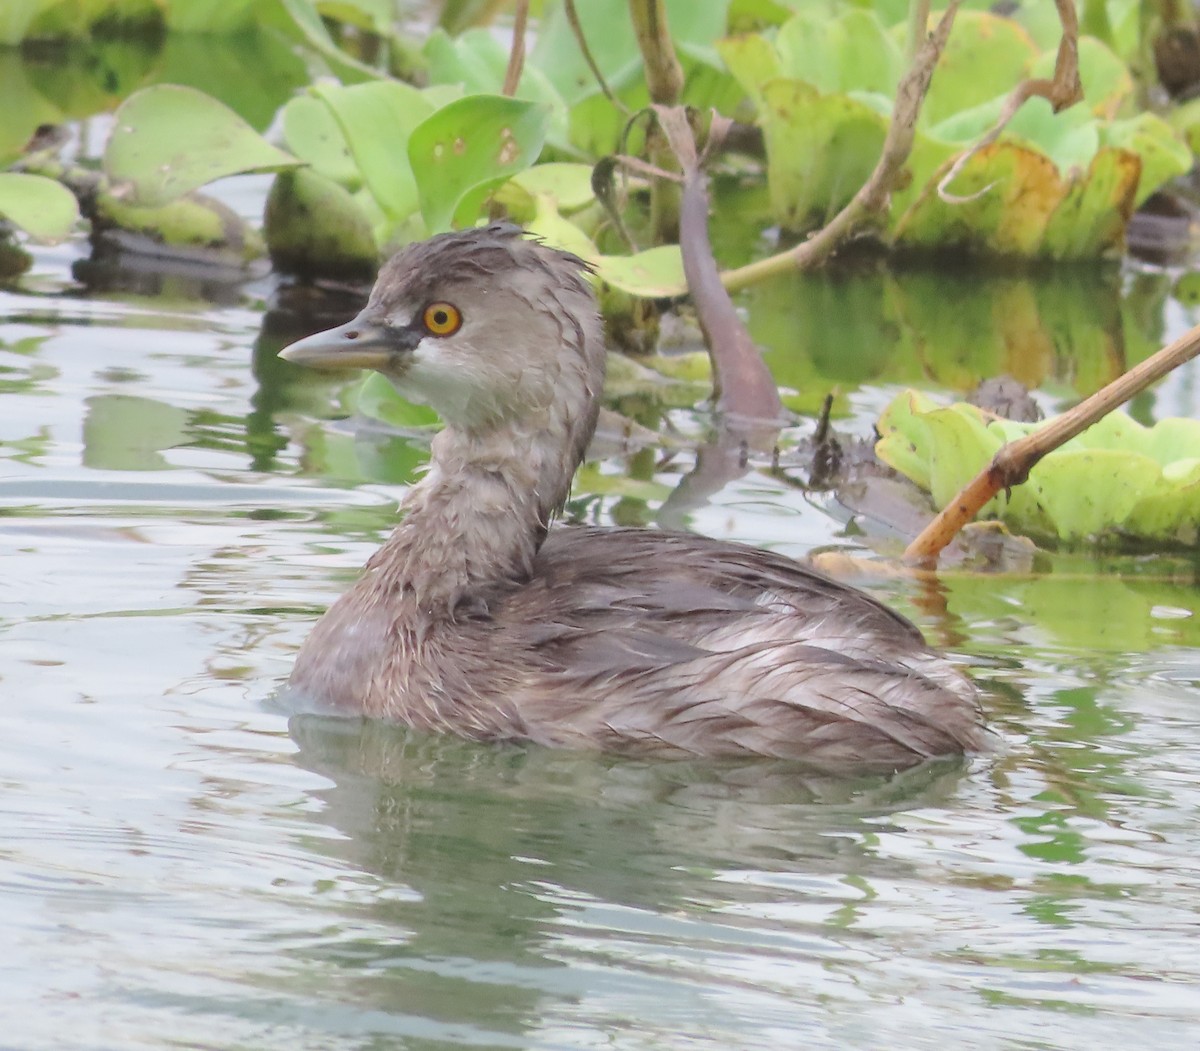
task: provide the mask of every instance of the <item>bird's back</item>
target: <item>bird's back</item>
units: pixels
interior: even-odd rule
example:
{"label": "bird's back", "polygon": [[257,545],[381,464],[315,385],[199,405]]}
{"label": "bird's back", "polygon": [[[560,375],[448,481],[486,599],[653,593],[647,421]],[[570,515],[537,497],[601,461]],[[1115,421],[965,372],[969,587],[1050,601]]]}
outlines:
{"label": "bird's back", "polygon": [[450,678],[440,680],[448,695],[460,693],[467,710],[486,706],[513,726],[513,735],[555,745],[586,746],[645,753],[676,752],[716,756],[753,754],[800,759],[823,766],[896,766],[981,748],[986,738],[974,686],[926,643],[913,624],[871,598],[780,555],[691,535],[648,530],[565,527],[552,530],[536,559],[531,580],[491,591],[467,617],[433,630],[430,640]]}

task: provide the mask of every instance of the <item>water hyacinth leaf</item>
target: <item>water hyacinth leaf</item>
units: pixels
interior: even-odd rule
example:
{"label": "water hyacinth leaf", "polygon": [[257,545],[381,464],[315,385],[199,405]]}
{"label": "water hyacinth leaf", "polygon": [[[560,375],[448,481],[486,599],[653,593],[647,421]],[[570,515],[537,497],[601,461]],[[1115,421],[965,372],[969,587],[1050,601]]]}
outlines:
{"label": "water hyacinth leaf", "polygon": [[76,197],[56,181],[41,176],[21,173],[0,173],[0,218],[10,222],[37,240],[55,240],[67,236],[80,218]]}
{"label": "water hyacinth leaf", "polygon": [[339,48],[331,36],[313,0],[278,0],[286,13],[303,36],[325,59],[341,80],[353,83],[384,78],[383,73],[352,57]]}
{"label": "water hyacinth leaf", "polygon": [[784,75],[781,56],[772,43],[758,33],[721,39],[716,44],[718,53],[739,84],[757,107],[762,108],[762,89],[767,83]]}
{"label": "water hyacinth leaf", "polygon": [[665,245],[649,249],[630,256],[599,256],[591,260],[600,279],[610,286],[638,297],[649,298],[667,298],[686,294],[687,286],[681,251],[677,245]]}
{"label": "water hyacinth leaf", "polygon": [[888,34],[873,12],[853,9],[832,20],[825,12],[802,9],[780,28],[774,44],[779,54],[782,76],[804,81],[824,93],[848,92],[854,90],[893,94],[904,65],[900,47]]}
{"label": "water hyacinth leaf", "polygon": [[155,5],[154,0],[22,0],[5,0],[0,5],[0,46],[15,46],[30,40],[50,40],[79,39],[88,35],[95,24],[113,15],[118,15],[124,27],[152,27],[161,16],[160,5]]}
{"label": "water hyacinth leaf", "polygon": [[1123,247],[1125,229],[1130,217],[1141,173],[1141,163],[1137,155],[1125,150],[1106,148],[1098,152],[1084,175],[1073,180],[1065,196],[1051,216],[1045,230],[1039,255],[1064,260],[1093,258],[1120,251]]}
{"label": "water hyacinth leaf", "polygon": [[223,265],[242,265],[264,255],[265,246],[259,233],[222,202],[204,195],[192,193],[156,206],[140,206],[109,194],[98,194],[93,221],[93,232],[115,240],[120,246],[134,243],[139,253],[169,258],[198,260]]}
{"label": "water hyacinth leaf", "polygon": [[66,117],[62,108],[47,97],[31,79],[32,70],[17,50],[0,50],[0,96],[5,102],[0,108],[0,166],[5,166],[20,155],[40,125],[62,123]]}
{"label": "water hyacinth leaf", "polygon": [[1006,130],[1005,138],[1036,148],[1052,159],[1062,175],[1084,170],[1090,165],[1100,145],[1099,124],[1082,106],[1075,106],[1056,114],[1048,100],[1036,97],[1027,101],[1018,111]]}
{"label": "water hyacinth leaf", "polygon": [[39,15],[60,0],[8,0],[0,9],[0,45],[7,47],[15,47],[21,43]]}
{"label": "water hyacinth leaf", "polygon": [[105,171],[116,188],[130,191],[133,203],[148,206],[164,204],[217,179],[240,173],[282,170],[299,164],[297,159],[270,144],[234,112],[216,100],[193,89],[172,85],[157,85],[132,94],[117,110],[104,157]]}
{"label": "water hyacinth leaf", "polygon": [[422,213],[431,233],[447,229],[453,220],[467,223],[492,189],[536,162],[546,135],[550,112],[542,105],[500,96],[478,95],[465,97],[441,108],[414,129],[408,141],[408,158],[416,179]]}
{"label": "water hyacinth leaf", "polygon": [[412,131],[435,110],[433,105],[418,89],[397,81],[378,81],[354,86],[320,85],[311,90],[327,106],[339,126],[364,183],[387,217],[394,223],[403,220],[417,211],[419,200],[416,180],[408,162],[406,148]]}
{"label": "water hyacinth leaf", "polygon": [[353,411],[401,429],[430,428],[437,426],[440,420],[435,411],[429,407],[408,401],[400,396],[388,380],[378,372],[371,372],[353,394]]}
{"label": "water hyacinth leaf", "polygon": [[[920,126],[925,127],[936,125],[952,115],[1003,95],[1022,80],[1040,51],[1025,30],[1012,20],[983,12],[965,10],[960,13],[937,66],[922,108]],[[906,32],[908,27],[901,25],[894,30],[898,35]]]}
{"label": "water hyacinth leaf", "polygon": [[287,102],[282,113],[284,139],[290,151],[316,171],[348,189],[355,189],[362,183],[362,175],[352,155],[344,134],[330,106],[312,95],[298,95]]}
{"label": "water hyacinth leaf", "polygon": [[[1147,429],[1120,411],[1110,414],[1035,465],[1027,483],[993,499],[984,513],[999,514],[1013,529],[1068,542],[1101,542],[1122,538],[1194,544],[1200,531],[1200,421],[1168,418]],[[875,448],[880,458],[931,492],[936,506],[945,506],[963,484],[987,464],[1001,443],[1029,433],[1041,425],[988,419],[974,406],[960,404],[937,408],[928,397],[909,391],[898,396],[881,417],[879,428],[883,437]]]}
{"label": "water hyacinth leaf", "polygon": [[[509,61],[509,46],[498,39],[491,31],[482,28],[470,29],[454,39],[439,28],[434,30],[422,51],[429,64],[428,75],[431,83],[437,85],[460,85],[468,94],[498,94],[503,86]],[[528,62],[523,67],[515,94],[519,98],[544,104],[553,111],[552,125],[560,132],[565,132],[567,122],[567,106],[544,72]]]}
{"label": "water hyacinth leaf", "polygon": [[[611,88],[618,91],[641,77],[642,62],[629,13],[628,0],[588,0],[575,5],[579,20],[593,58]],[[571,107],[600,91],[595,78],[582,55],[561,4],[549,5],[530,56],[530,64],[543,72],[565,103]],[[665,0],[672,39],[677,47],[710,45],[724,30],[726,4],[691,0]]]}
{"label": "water hyacinth leaf", "polygon": [[1047,221],[1066,193],[1055,164],[1043,154],[1013,143],[999,142],[982,149],[971,158],[949,188],[951,193],[973,199],[950,203],[938,196],[936,184],[942,173],[936,173],[917,200],[897,222],[893,234],[896,243],[909,247],[941,247],[952,246],[1004,256],[1027,257],[1037,253]]}
{"label": "water hyacinth leaf", "polygon": [[536,166],[515,176],[512,181],[531,194],[548,196],[561,211],[569,213],[590,204],[595,199],[592,187],[592,166],[587,164],[553,162]]}
{"label": "water hyacinth leaf", "polygon": [[821,223],[847,203],[868,178],[878,160],[886,132],[887,120],[865,104],[843,95],[824,95],[801,81],[781,79],[764,85],[761,118],[765,134],[771,202],[776,219],[788,230],[802,230]]}
{"label": "water hyacinth leaf", "polygon": [[727,19],[730,30],[735,33],[747,33],[763,28],[781,26],[793,13],[792,8],[775,0],[731,0],[727,13]]}
{"label": "water hyacinth leaf", "polygon": [[554,199],[544,194],[538,194],[531,199],[532,212],[523,222],[529,232],[540,237],[554,247],[570,252],[587,261],[597,260],[600,254],[594,243],[581,228],[561,215]]}
{"label": "water hyacinth leaf", "polygon": [[[126,61],[121,71],[105,72],[104,84],[111,80],[122,86],[110,109],[147,81],[188,86],[222,101],[261,133],[271,127],[281,107],[310,82],[308,66],[291,39],[265,28],[251,28],[215,41],[206,33],[167,33],[159,51],[147,53],[143,44],[127,40],[90,45],[90,49],[102,55],[111,53],[114,43],[119,43],[144,62],[146,69]],[[112,59],[107,63],[111,71],[116,62]]]}
{"label": "water hyacinth leaf", "polygon": [[163,16],[166,27],[173,32],[212,34],[226,34],[249,28],[254,22],[256,14],[255,8],[261,6],[261,0],[173,0],[164,7]]}
{"label": "water hyacinth leaf", "polygon": [[395,12],[394,0],[319,0],[318,5],[319,12],[324,18],[328,18],[383,35],[388,33],[392,29]]}
{"label": "water hyacinth leaf", "polygon": [[1193,159],[1190,149],[1163,119],[1153,114],[1144,113],[1129,119],[1111,122],[1102,130],[1102,143],[1132,151],[1141,158],[1141,176],[1133,204],[1135,209],[1166,182],[1191,170]]}

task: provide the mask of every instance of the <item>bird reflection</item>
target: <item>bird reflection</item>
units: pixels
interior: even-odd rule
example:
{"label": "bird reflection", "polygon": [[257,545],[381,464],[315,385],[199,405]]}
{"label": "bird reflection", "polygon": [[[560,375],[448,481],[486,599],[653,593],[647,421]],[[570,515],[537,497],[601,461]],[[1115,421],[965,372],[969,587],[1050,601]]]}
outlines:
{"label": "bird reflection", "polygon": [[[544,1027],[584,994],[575,958],[600,967],[630,938],[648,938],[668,954],[691,920],[724,926],[723,909],[790,893],[736,875],[749,872],[791,874],[818,889],[911,877],[909,862],[875,855],[871,845],[903,809],[938,805],[954,794],[967,764],[947,759],[894,774],[847,778],[813,774],[791,762],[762,760],[669,762],[509,745],[482,745],[451,737],[422,735],[395,724],[299,714],[289,721],[299,764],[327,780],[311,792],[310,818],[322,831],[308,845],[375,879],[379,894],[368,908],[371,934],[365,936],[361,902],[347,912],[347,927],[310,950],[344,976],[347,968],[363,982],[356,991],[376,1006],[444,1023],[470,1023],[517,1034]],[[869,937],[847,928],[845,894],[832,894],[827,903],[831,937],[854,941]],[[756,937],[731,917],[729,950],[743,953]]]}

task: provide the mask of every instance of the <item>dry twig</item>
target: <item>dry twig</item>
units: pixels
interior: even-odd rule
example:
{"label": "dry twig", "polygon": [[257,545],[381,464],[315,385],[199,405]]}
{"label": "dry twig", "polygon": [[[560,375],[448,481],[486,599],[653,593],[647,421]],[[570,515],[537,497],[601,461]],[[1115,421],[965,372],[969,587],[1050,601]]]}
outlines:
{"label": "dry twig", "polygon": [[1200,326],[1196,326],[1181,337],[1074,407],[1027,436],[1004,445],[979,475],[965,486],[906,549],[903,557],[907,563],[930,564],[964,526],[999,492],[1024,482],[1032,469],[1041,459],[1183,363],[1200,354]]}
{"label": "dry twig", "polygon": [[898,85],[893,112],[880,159],[868,180],[849,203],[823,228],[807,240],[787,251],[725,273],[722,279],[727,290],[735,291],[775,274],[793,269],[808,269],[821,263],[851,234],[886,210],[891,189],[911,152],[917,121],[929,84],[962,0],[950,0],[937,24],[918,49],[912,64]]}
{"label": "dry twig", "polygon": [[1055,0],[1062,28],[1053,79],[1037,78],[1024,81],[1010,93],[994,126],[978,142],[959,156],[938,184],[937,191],[940,198],[948,203],[965,203],[975,199],[992,188],[991,184],[968,196],[957,196],[947,191],[950,184],[977,153],[994,142],[1011,121],[1023,104],[1033,96],[1048,99],[1056,113],[1082,100],[1083,95],[1078,66],[1078,23],[1074,0]]}

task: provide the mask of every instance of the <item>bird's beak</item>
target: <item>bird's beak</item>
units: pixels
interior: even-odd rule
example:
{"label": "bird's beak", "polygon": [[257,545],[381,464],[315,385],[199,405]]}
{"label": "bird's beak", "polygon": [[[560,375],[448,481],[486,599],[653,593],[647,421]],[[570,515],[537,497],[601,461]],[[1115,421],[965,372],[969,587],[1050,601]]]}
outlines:
{"label": "bird's beak", "polygon": [[361,315],[341,326],[314,334],[291,344],[279,352],[280,357],[292,363],[318,369],[385,369],[399,354],[412,349],[393,332],[374,322],[368,321]]}

